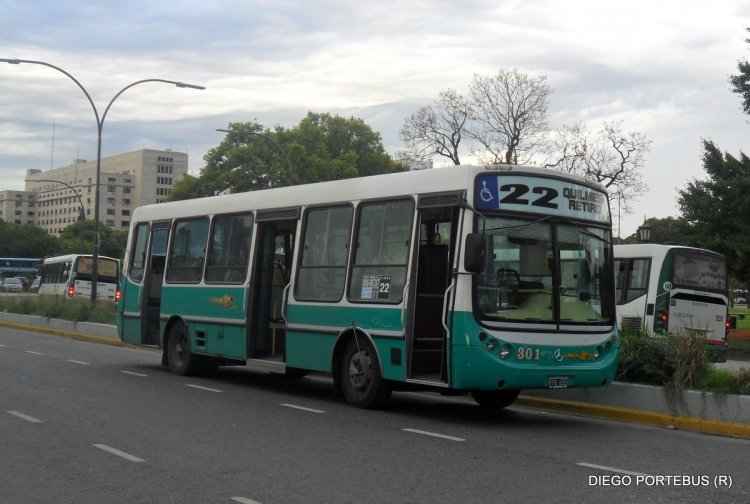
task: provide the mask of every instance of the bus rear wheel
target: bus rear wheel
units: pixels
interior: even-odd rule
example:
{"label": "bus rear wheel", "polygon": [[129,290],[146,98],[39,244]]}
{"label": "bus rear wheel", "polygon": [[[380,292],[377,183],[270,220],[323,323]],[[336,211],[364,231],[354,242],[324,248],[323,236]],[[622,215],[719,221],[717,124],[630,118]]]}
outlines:
{"label": "bus rear wheel", "polygon": [[341,389],[345,398],[349,404],[361,408],[376,408],[381,406],[389,399],[392,390],[390,384],[382,377],[377,356],[373,347],[366,338],[355,336],[348,341],[340,361],[339,374]]}
{"label": "bus rear wheel", "polygon": [[183,376],[195,376],[202,368],[204,363],[201,356],[192,354],[186,326],[182,322],[174,325],[170,331],[168,341],[167,352],[169,369],[173,373]]}
{"label": "bus rear wheel", "polygon": [[498,391],[472,391],[471,394],[475,401],[483,408],[496,409],[501,409],[510,406],[517,398],[520,392],[519,390],[500,390]]}

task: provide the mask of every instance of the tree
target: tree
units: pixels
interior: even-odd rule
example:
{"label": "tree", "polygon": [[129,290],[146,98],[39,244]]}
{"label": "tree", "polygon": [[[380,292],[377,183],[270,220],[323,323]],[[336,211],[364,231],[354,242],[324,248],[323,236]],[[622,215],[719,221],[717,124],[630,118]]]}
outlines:
{"label": "tree", "polygon": [[460,165],[459,148],[472,108],[467,99],[452,89],[441,91],[434,105],[421,107],[406,119],[400,131],[400,138],[407,146],[406,157],[417,159],[428,159],[435,155],[446,157],[452,161],[454,165]]}
{"label": "tree", "polygon": [[531,77],[515,69],[509,70],[501,70],[494,76],[475,75],[470,86],[472,101],[472,124],[468,131],[470,135],[484,150],[478,152],[479,159],[490,164],[502,163],[511,164],[527,164],[543,144],[547,126],[547,111],[552,90],[546,83],[546,76]]}
{"label": "tree", "polygon": [[[241,192],[290,185],[288,158],[292,167],[294,184],[300,184],[402,171],[408,168],[404,165],[393,161],[385,151],[380,134],[374,131],[361,119],[309,112],[296,127],[288,129],[277,125],[272,132],[256,122],[234,123],[229,125],[229,132],[219,146],[208,151],[204,158],[206,165],[202,168],[198,177],[188,176],[175,184],[170,200],[186,199],[221,194],[227,192]],[[284,149],[285,157],[279,148]]]}
{"label": "tree", "polygon": [[41,228],[37,226],[28,224],[22,225],[18,225],[11,223],[2,223],[0,226],[0,256],[9,257],[33,257],[42,258],[46,256],[55,255],[58,249],[58,244],[57,239],[49,235]]}
{"label": "tree", "polygon": [[[694,241],[695,239],[691,233],[688,223],[681,217],[668,217],[664,218],[649,218],[645,221],[651,228],[651,235],[649,243],[668,244],[673,244],[691,246],[700,246],[700,244]],[[634,233],[622,240],[623,243],[631,244],[640,243],[637,229]]]}
{"label": "tree", "polygon": [[[57,254],[80,253],[91,254],[94,238],[94,220],[79,220],[64,229],[61,233],[57,241]],[[99,229],[99,253],[102,255],[122,259],[124,256],[124,251],[127,239],[128,231],[126,230],[119,231],[107,226],[100,222]]]}
{"label": "tree", "polygon": [[622,132],[622,121],[605,122],[603,128],[596,137],[592,137],[585,125],[581,123],[570,126],[565,126],[554,135],[548,147],[549,151],[546,167],[577,174],[601,184],[608,189],[612,203],[626,213],[632,213],[632,202],[648,190],[643,180],[642,170],[645,164],[645,155],[649,152],[651,143],[643,134],[636,132]]}
{"label": "tree", "polygon": [[[739,75],[734,75],[729,77],[729,81],[732,86],[732,91],[742,97],[742,109],[746,114],[750,114],[750,62],[746,60],[738,62]],[[750,44],[750,37],[744,41]],[[745,29],[750,33],[750,28]]]}
{"label": "tree", "polygon": [[747,196],[750,192],[750,159],[742,152],[738,158],[722,152],[712,141],[704,140],[703,166],[709,178],[703,180],[694,179],[688,183],[686,188],[679,190],[678,204],[689,227],[693,243],[705,248],[725,255],[730,275],[739,280],[745,285],[750,284],[750,234],[744,232],[750,219],[750,200]]}

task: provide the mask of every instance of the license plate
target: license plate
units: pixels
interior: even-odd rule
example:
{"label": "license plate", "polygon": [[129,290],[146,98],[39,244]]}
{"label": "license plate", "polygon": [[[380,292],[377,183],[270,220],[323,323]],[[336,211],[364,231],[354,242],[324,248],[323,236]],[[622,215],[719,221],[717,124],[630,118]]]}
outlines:
{"label": "license plate", "polygon": [[549,377],[548,387],[551,389],[559,389],[568,387],[568,376],[559,376],[557,377]]}

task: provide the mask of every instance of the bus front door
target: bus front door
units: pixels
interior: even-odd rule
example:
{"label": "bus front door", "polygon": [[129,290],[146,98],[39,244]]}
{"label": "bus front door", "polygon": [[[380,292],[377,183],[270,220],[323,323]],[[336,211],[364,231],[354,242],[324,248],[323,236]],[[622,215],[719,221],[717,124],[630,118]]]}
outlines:
{"label": "bus front door", "polygon": [[413,307],[413,317],[411,321],[411,336],[408,345],[410,355],[409,364],[409,378],[413,380],[440,383],[448,383],[448,334],[444,324],[448,324],[450,312],[452,293],[449,289],[453,280],[453,268],[459,209],[455,207],[433,207],[419,208],[418,251],[416,255],[416,285],[412,285]]}
{"label": "bus front door", "polygon": [[258,212],[256,247],[252,270],[251,295],[249,301],[250,313],[248,345],[248,355],[250,359],[278,362],[285,362],[285,342],[286,324],[283,311],[284,290],[289,286],[297,219],[274,219],[264,220],[263,212]]}

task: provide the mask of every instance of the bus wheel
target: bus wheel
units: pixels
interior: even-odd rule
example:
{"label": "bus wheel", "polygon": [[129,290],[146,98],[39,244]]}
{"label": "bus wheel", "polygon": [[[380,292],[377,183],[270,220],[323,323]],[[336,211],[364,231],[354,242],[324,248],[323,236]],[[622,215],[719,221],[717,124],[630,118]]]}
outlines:
{"label": "bus wheel", "polygon": [[168,364],[171,372],[184,376],[194,376],[201,370],[203,363],[201,357],[192,353],[190,349],[190,343],[187,332],[187,327],[183,324],[179,323],[174,325],[170,331],[167,350],[168,356]]}
{"label": "bus wheel", "polygon": [[511,405],[517,398],[520,392],[519,390],[501,390],[499,391],[472,391],[471,394],[474,399],[480,406],[484,408],[501,409]]}
{"label": "bus wheel", "polygon": [[347,402],[356,407],[363,408],[376,408],[383,405],[391,395],[391,385],[382,378],[376,354],[374,349],[367,339],[355,336],[348,341],[340,362],[340,379],[342,392]]}

